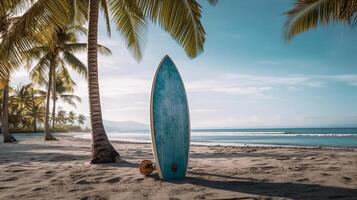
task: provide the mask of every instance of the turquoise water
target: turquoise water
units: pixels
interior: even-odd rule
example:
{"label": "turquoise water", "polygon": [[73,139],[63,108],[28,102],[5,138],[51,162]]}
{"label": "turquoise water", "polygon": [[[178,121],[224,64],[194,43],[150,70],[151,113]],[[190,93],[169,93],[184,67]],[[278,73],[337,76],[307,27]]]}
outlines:
{"label": "turquoise water", "polygon": [[[354,148],[357,148],[357,128],[292,128],[286,129],[278,128],[272,129],[208,129],[192,130],[191,135],[191,143],[194,144],[217,145],[263,145],[294,146],[312,146]],[[132,132],[108,132],[109,138],[113,140],[120,140],[138,142],[150,142],[150,131],[134,131]],[[83,135],[82,137],[88,137]]]}

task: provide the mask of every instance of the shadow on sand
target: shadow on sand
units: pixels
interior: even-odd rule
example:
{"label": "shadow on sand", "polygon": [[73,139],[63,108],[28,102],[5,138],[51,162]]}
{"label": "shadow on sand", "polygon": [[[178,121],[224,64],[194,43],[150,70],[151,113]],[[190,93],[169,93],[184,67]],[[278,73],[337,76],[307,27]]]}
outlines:
{"label": "shadow on sand", "polygon": [[[247,178],[232,177],[224,175],[216,174],[195,173],[189,172],[195,176],[187,176],[184,180],[167,181],[177,185],[186,184],[191,184],[196,186],[205,187],[213,189],[235,192],[244,193],[248,195],[261,196],[265,196],[279,198],[302,199],[348,199],[352,200],[357,198],[357,189],[347,188],[343,188],[331,186],[325,186],[314,184],[310,184],[287,182],[270,182],[266,180],[261,180],[257,179]],[[206,176],[210,176],[217,177],[217,179],[232,179],[230,180],[218,180],[203,178],[194,175]],[[158,175],[156,173],[149,176],[149,177],[159,181]]]}

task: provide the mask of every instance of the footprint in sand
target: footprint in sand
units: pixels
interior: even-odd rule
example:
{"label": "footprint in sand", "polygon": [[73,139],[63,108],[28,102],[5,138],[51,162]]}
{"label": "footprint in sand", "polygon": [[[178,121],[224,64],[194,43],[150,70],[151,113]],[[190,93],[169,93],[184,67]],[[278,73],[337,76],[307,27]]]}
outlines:
{"label": "footprint in sand", "polygon": [[13,181],[18,179],[18,177],[9,177],[9,178],[1,180],[0,181],[2,182]]}
{"label": "footprint in sand", "polygon": [[119,177],[112,177],[114,178],[110,178],[106,180],[105,181],[105,182],[110,183],[114,183],[119,182],[121,178]]}
{"label": "footprint in sand", "polygon": [[344,176],[340,178],[342,178],[345,182],[351,182],[352,180],[352,178]]}
{"label": "footprint in sand", "polygon": [[319,173],[323,176],[331,176],[331,174],[325,173]]}
{"label": "footprint in sand", "polygon": [[87,196],[81,197],[80,200],[104,200],[108,198],[102,197],[104,196],[94,195],[89,195]]}
{"label": "footprint in sand", "polygon": [[0,191],[4,189],[10,189],[15,187],[11,187],[3,186],[1,188],[0,186]]}
{"label": "footprint in sand", "polygon": [[28,171],[24,169],[13,169],[15,170],[10,170],[10,172],[15,172],[13,173]]}
{"label": "footprint in sand", "polygon": [[35,192],[36,191],[45,190],[47,188],[41,187],[37,187],[31,190]]}
{"label": "footprint in sand", "polygon": [[75,182],[77,184],[85,185],[86,184],[90,184],[90,182],[84,179],[82,179]]}

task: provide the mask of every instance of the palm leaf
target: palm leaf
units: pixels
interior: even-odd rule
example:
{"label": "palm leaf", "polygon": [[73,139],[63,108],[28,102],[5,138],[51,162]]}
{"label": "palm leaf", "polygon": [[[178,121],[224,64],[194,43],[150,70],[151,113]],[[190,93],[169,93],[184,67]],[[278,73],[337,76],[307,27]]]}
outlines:
{"label": "palm leaf", "polygon": [[214,7],[218,2],[218,0],[207,0],[209,4],[213,5]]}
{"label": "palm leaf", "polygon": [[33,68],[30,72],[30,77],[33,82],[37,84],[43,85],[48,78],[47,73],[48,68],[49,70],[51,56],[50,54],[46,54],[45,56],[41,58],[38,62]]}
{"label": "palm leaf", "polygon": [[[203,51],[203,45],[205,41],[205,32],[200,20],[201,18],[201,6],[194,0],[171,1],[153,0],[147,0],[145,1],[138,1],[138,5],[143,11],[145,16],[149,18],[153,23],[157,23],[166,31],[185,49],[186,53],[189,57],[193,58]],[[211,1],[211,3],[215,3],[215,1]]]}
{"label": "palm leaf", "polygon": [[147,25],[145,19],[142,12],[138,7],[135,1],[131,0],[109,0],[109,6],[111,13],[112,18],[118,30],[122,35],[126,43],[129,50],[137,60],[141,60],[142,56],[142,50],[144,42],[144,36],[147,29]]}
{"label": "palm leaf", "polygon": [[357,22],[357,17],[356,13],[357,9],[357,0],[297,0],[295,6],[286,13],[288,19],[285,24],[284,39],[289,40],[294,36],[300,33],[316,27],[320,25],[326,26],[331,23],[342,22],[346,22],[350,24]]}
{"label": "palm leaf", "polygon": [[65,51],[64,53],[63,51],[63,56],[64,60],[68,65],[69,66],[78,73],[84,77],[87,77],[87,66],[81,62],[78,58],[74,56],[71,52]]}
{"label": "palm leaf", "polygon": [[64,102],[69,104],[73,106],[74,107],[76,107],[76,105],[75,101],[80,102],[81,102],[81,98],[79,96],[67,94],[62,94],[61,96],[60,94],[60,99]]}
{"label": "palm leaf", "polygon": [[[8,77],[10,73],[17,69],[22,63],[22,56],[21,52],[25,51],[33,47],[33,38],[47,39],[50,38],[53,32],[66,24],[70,21],[70,16],[66,14],[67,10],[70,6],[70,1],[66,0],[36,0],[21,16],[21,17],[12,24],[11,28],[1,42],[0,51],[0,78]],[[6,8],[11,1],[9,0],[4,0],[1,9]],[[11,62],[11,65],[10,65],[6,62]]]}
{"label": "palm leaf", "polygon": [[102,10],[104,14],[106,25],[107,33],[110,37],[111,35],[110,20],[109,12],[108,9],[107,0],[100,0],[100,7]]}
{"label": "palm leaf", "polygon": [[88,31],[86,28],[81,25],[72,25],[68,27],[66,27],[65,31],[67,34],[71,33],[75,33],[77,34],[86,36]]}
{"label": "palm leaf", "polygon": [[[79,53],[86,52],[87,50],[87,43],[67,43],[65,48],[69,50],[68,51],[75,53]],[[97,44],[97,48],[98,52],[102,54],[103,55],[111,55],[111,50],[103,45]]]}
{"label": "palm leaf", "polygon": [[57,92],[65,92],[63,91],[69,92],[73,92],[74,89],[73,89],[76,84],[69,74],[68,69],[67,69],[63,60],[59,60],[59,66],[57,73],[56,71],[57,76],[56,85],[62,88],[56,88]]}

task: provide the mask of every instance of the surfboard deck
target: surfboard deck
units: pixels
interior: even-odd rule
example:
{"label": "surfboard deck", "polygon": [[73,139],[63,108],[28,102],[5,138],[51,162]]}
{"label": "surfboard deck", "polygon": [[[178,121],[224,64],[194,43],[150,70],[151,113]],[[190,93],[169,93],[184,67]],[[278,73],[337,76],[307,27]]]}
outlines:
{"label": "surfboard deck", "polygon": [[190,135],[190,126],[189,111],[186,93],[182,79],[175,65],[169,56],[166,55],[159,65],[155,75],[152,87],[150,112],[151,126],[151,139],[153,152],[157,170],[160,178],[164,180],[175,180],[185,178],[189,157]]}

